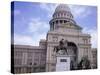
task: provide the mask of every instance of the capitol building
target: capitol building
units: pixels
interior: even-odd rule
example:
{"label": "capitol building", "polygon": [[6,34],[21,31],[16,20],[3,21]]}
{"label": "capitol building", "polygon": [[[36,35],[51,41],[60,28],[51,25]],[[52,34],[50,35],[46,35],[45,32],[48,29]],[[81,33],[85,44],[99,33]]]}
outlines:
{"label": "capitol building", "polygon": [[47,72],[64,71],[74,70],[89,69],[93,69],[97,68],[97,49],[91,47],[91,38],[90,34],[86,34],[82,32],[82,30],[83,28],[78,25],[77,24],[74,19],[74,17],[72,13],[71,12],[70,8],[65,4],[61,4],[57,6],[52,16],[52,19],[49,21],[50,29],[47,34],[46,37],[46,39],[40,39],[39,46],[22,45],[18,45],[12,44],[11,51],[11,63],[12,72],[13,73],[26,73],[43,72]]}

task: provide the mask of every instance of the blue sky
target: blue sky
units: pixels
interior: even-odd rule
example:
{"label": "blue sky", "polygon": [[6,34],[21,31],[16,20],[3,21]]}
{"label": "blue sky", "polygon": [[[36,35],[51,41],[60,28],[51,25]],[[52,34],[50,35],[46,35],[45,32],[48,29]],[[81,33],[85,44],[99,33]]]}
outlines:
{"label": "blue sky", "polygon": [[[14,16],[14,42],[15,44],[32,45],[37,45],[39,44],[39,40],[42,39],[46,39],[46,35],[49,29],[49,22],[52,18],[52,13],[53,15],[54,11],[58,4],[42,3],[26,2],[14,2],[14,10],[11,11],[14,11],[14,14],[11,15]],[[74,17],[74,19],[79,26],[83,27],[83,31],[84,33],[88,33],[91,34],[92,38],[91,37],[92,47],[97,47],[97,7],[95,6],[91,6],[75,5],[69,5],[69,6]]]}

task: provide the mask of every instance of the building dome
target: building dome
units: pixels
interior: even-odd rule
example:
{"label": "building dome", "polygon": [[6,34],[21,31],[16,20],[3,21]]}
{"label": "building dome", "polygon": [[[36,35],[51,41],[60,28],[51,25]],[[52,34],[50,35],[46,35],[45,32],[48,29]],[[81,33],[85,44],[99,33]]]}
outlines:
{"label": "building dome", "polygon": [[67,5],[63,4],[61,4],[58,6],[57,7],[55,10],[55,12],[63,11],[67,11],[65,12],[70,11],[70,9]]}
{"label": "building dome", "polygon": [[76,24],[76,23],[73,18],[73,16],[69,7],[67,7],[69,6],[65,4],[61,4],[57,6],[52,17],[52,18],[49,23],[50,23],[51,26],[50,27],[51,30],[57,29],[59,25],[65,24],[68,23]]}
{"label": "building dome", "polygon": [[67,7],[69,6],[65,4],[61,4],[57,6],[53,15],[53,18],[67,18],[72,19],[73,17],[72,13],[71,12],[69,7]]}

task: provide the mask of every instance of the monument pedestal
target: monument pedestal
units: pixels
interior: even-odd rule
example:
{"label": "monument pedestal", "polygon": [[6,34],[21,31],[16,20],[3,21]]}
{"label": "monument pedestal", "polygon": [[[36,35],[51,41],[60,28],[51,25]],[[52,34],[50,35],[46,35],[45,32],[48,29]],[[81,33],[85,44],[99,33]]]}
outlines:
{"label": "monument pedestal", "polygon": [[56,71],[66,71],[70,70],[70,57],[67,55],[56,55],[57,62],[56,63]]}

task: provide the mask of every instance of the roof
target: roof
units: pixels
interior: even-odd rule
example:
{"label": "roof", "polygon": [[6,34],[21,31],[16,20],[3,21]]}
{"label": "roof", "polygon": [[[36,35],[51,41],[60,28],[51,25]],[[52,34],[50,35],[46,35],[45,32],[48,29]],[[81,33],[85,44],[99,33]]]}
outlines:
{"label": "roof", "polygon": [[15,47],[13,48],[21,48],[25,49],[23,48],[27,49],[46,49],[42,47],[42,48],[40,46],[36,46],[24,45],[17,45],[13,44],[15,45],[11,45]]}
{"label": "roof", "polygon": [[55,10],[55,12],[64,11],[70,11],[70,7],[69,9],[68,5],[64,4],[61,4],[57,6]]}

